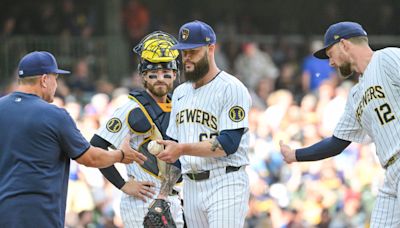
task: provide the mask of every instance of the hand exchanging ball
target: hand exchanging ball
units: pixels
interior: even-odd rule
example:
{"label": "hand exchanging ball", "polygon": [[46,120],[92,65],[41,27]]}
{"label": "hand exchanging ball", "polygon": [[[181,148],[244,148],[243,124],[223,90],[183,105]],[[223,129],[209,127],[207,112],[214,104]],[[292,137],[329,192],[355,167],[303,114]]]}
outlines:
{"label": "hand exchanging ball", "polygon": [[147,147],[148,150],[151,154],[156,155],[160,153],[164,148],[164,146],[163,145],[158,143],[155,140],[151,140],[153,141],[150,141]]}

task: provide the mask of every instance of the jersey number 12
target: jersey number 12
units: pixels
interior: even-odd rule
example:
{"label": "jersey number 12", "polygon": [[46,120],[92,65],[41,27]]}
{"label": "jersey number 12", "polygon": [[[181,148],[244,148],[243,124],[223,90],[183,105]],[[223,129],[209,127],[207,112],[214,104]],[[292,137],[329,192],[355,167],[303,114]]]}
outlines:
{"label": "jersey number 12", "polygon": [[390,107],[389,104],[385,103],[380,106],[374,109],[377,114],[379,120],[381,124],[382,125],[383,125],[395,119],[395,117],[392,112]]}

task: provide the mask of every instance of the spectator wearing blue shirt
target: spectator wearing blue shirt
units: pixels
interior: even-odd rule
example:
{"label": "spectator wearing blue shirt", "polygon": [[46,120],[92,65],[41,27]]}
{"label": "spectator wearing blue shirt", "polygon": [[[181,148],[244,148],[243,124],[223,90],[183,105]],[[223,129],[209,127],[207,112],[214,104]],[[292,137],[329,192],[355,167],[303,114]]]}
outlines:
{"label": "spectator wearing blue shirt", "polygon": [[54,57],[50,52],[31,52],[21,59],[18,70],[19,77],[17,90],[1,98],[0,99],[0,227],[64,227],[66,200],[70,163],[70,159],[75,159],[78,163],[92,167],[107,167],[118,161],[127,164],[135,161],[141,163],[147,158],[130,148],[128,140],[124,144],[120,150],[109,151],[91,146],[83,137],[70,116],[65,110],[49,103],[53,101],[56,88],[58,74],[66,74],[70,72],[59,69]]}
{"label": "spectator wearing blue shirt", "polygon": [[[336,70],[329,65],[329,60],[325,59],[319,59],[310,54],[304,60],[302,67],[302,84],[303,92],[306,93],[311,92],[315,93],[319,87],[322,82],[326,80],[331,80],[335,83],[337,83],[338,77],[336,77]],[[323,43],[319,40],[316,40],[311,43],[310,51],[313,53],[323,47]]]}

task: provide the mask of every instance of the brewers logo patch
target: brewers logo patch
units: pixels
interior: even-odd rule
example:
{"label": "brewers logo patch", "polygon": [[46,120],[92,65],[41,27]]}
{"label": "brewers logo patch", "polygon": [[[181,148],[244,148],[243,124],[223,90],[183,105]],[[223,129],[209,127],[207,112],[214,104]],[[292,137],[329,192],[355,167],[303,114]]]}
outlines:
{"label": "brewers logo patch", "polygon": [[189,35],[189,30],[185,28],[184,28],[181,33],[181,37],[183,41],[184,40],[188,39]]}
{"label": "brewers logo patch", "polygon": [[239,106],[236,106],[232,107],[229,111],[229,116],[231,120],[235,122],[239,122],[243,120],[245,116],[245,112],[243,108]]}
{"label": "brewers logo patch", "polygon": [[107,122],[106,126],[107,130],[113,133],[116,133],[120,131],[122,127],[122,123],[120,119],[116,118],[112,118]]}

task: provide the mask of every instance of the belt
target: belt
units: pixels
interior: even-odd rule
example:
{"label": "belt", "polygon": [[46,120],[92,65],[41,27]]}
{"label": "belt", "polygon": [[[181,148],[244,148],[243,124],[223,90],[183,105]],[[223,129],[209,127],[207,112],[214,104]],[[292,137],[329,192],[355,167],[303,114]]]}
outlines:
{"label": "belt", "polygon": [[393,155],[383,167],[385,168],[383,169],[386,169],[391,165],[400,157],[399,153],[397,153]]}
{"label": "belt", "polygon": [[[187,176],[192,180],[199,181],[209,179],[210,175],[210,170],[198,173],[190,173],[184,174]],[[238,171],[241,167],[242,166],[237,167],[233,166],[228,166],[225,168],[225,172],[228,173]]]}

